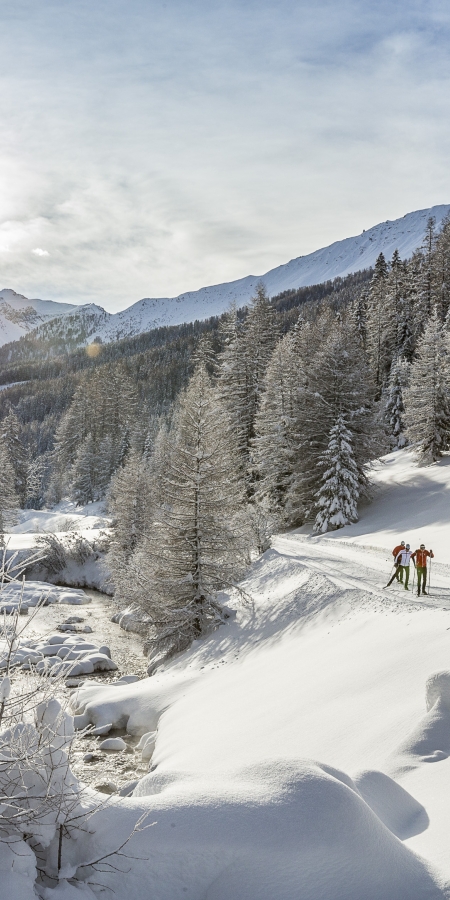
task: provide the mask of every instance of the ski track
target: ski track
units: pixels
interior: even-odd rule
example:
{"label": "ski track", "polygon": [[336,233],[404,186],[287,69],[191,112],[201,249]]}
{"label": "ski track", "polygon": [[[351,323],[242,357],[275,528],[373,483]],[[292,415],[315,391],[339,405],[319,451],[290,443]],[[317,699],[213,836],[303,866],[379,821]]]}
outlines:
{"label": "ski track", "polygon": [[[309,538],[302,535],[282,535],[273,538],[272,547],[281,555],[296,559],[311,570],[326,575],[336,586],[369,592],[385,599],[391,595],[404,596],[405,600],[425,606],[440,607],[450,606],[450,573],[447,566],[441,566],[433,560],[431,571],[431,593],[425,601],[422,595],[419,600],[416,593],[415,569],[411,567],[409,592],[392,586],[386,590],[383,590],[393,571],[393,566],[384,549],[377,550],[341,541],[331,541],[324,538]],[[412,588],[414,577],[414,591]]]}

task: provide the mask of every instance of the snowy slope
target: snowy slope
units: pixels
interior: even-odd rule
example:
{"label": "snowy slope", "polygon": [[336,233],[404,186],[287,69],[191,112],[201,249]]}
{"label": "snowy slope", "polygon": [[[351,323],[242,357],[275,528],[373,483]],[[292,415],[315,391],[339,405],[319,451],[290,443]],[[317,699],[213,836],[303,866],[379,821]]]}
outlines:
{"label": "snowy slope", "polygon": [[[427,220],[431,215],[435,217],[438,229],[450,209],[450,205],[441,205],[407,214],[400,219],[379,224],[357,236],[336,242],[329,246],[293,260],[261,275],[245,277],[232,282],[206,287],[196,291],[185,292],[173,298],[145,298],[114,315],[93,304],[76,308],[66,304],[70,316],[39,327],[33,333],[37,339],[47,340],[53,338],[68,342],[68,349],[86,344],[98,338],[104,342],[109,342],[167,325],[175,325],[222,314],[234,301],[239,308],[249,302],[259,281],[264,281],[270,297],[286,290],[320,283],[373,266],[380,251],[389,259],[397,248],[402,258],[409,258],[417,247],[421,245]],[[0,345],[17,337],[3,337],[0,329]],[[43,301],[28,301],[35,304]],[[56,304],[49,304],[53,310]]]}
{"label": "snowy slope", "polygon": [[[153,827],[132,840],[135,861],[126,877],[114,872],[109,883],[129,900],[151,894],[153,900],[236,900],[416,900],[450,897],[448,800],[450,795],[450,574],[446,555],[450,537],[450,457],[427,469],[418,469],[410,452],[391,454],[376,472],[379,488],[376,500],[362,512],[361,522],[331,535],[312,538],[296,531],[276,537],[272,548],[253,566],[244,584],[251,601],[233,595],[226,599],[237,613],[227,624],[149,679],[127,686],[84,684],[73,700],[82,725],[115,723],[132,733],[157,732],[150,773],[136,786],[133,795],[97,818],[97,840],[104,847],[113,822],[117,837],[124,834],[142,810],[148,810]],[[435,551],[431,596],[420,598],[401,590],[382,591],[390,570],[392,545],[400,539],[431,542]]]}
{"label": "snowy slope", "polygon": [[0,346],[6,343],[17,340],[47,320],[61,316],[77,308],[76,305],[36,299],[30,300],[10,289],[3,289],[0,293]]}

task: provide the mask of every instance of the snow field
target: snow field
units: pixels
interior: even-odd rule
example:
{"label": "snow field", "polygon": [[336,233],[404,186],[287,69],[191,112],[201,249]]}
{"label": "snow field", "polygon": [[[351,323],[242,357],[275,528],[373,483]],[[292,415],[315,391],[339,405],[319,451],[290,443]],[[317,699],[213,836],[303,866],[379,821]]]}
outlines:
{"label": "snow field", "polygon": [[[450,896],[450,867],[448,861],[448,796],[450,789],[450,573],[444,556],[449,536],[447,491],[450,486],[450,460],[419,470],[410,451],[398,451],[376,469],[377,493],[374,502],[363,510],[359,523],[322,537],[293,533],[276,537],[273,547],[254,565],[243,585],[253,602],[245,603],[237,596],[222,598],[237,611],[235,618],[151,677],[129,685],[83,685],[73,696],[74,707],[86,722],[124,727],[132,734],[144,734],[140,744],[151,769],[116,810],[116,826],[122,827],[145,808],[157,823],[133,843],[148,860],[134,865],[127,882],[127,898],[139,897],[143,882],[156,900],[191,897],[197,900],[274,900],[372,900],[408,900]],[[382,591],[392,565],[390,551],[400,539],[434,546],[432,594],[426,598],[398,589]],[[99,840],[108,828],[98,817]]]}
{"label": "snow field", "polygon": [[[156,730],[155,750],[147,755],[154,770],[139,782],[129,803],[136,809],[148,808],[157,821],[148,838],[152,861],[146,872],[156,898],[177,897],[177,863],[170,870],[169,859],[191,853],[202,876],[193,883],[187,878],[188,896],[202,897],[207,883],[206,897],[231,899],[239,893],[248,900],[277,897],[324,899],[333,884],[333,898],[408,897],[441,896],[426,868],[404,849],[379,821],[404,838],[428,821],[423,807],[388,776],[401,765],[396,749],[417,726],[425,712],[424,689],[430,670],[448,665],[450,616],[444,610],[401,609],[395,598],[388,598],[385,607],[375,595],[338,590],[327,578],[315,574],[270,550],[245,585],[247,590],[266,583],[265,597],[257,596],[253,610],[238,610],[238,617],[161,674],[126,687],[86,685],[76,692],[73,704],[97,725],[107,720],[134,733]],[[305,759],[319,760],[361,778],[361,795],[378,816],[377,820],[342,772],[336,778]],[[407,766],[421,765],[412,746]],[[289,592],[280,597],[283,576]],[[279,820],[272,819],[274,805],[279,811]],[[434,651],[423,652],[430,639]],[[377,855],[380,845],[386,864]]]}

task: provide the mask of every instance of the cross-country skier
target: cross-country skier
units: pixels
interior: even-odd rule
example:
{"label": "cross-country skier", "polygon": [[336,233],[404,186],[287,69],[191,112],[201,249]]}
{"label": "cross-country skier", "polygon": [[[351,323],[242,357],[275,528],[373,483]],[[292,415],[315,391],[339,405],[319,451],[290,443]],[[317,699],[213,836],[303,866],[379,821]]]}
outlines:
{"label": "cross-country skier", "polygon": [[[404,590],[409,590],[408,586],[410,570],[409,566],[412,555],[409,544],[406,544],[405,548],[401,549],[395,560],[396,565],[401,569],[401,579],[403,582],[403,572],[405,576]],[[389,587],[394,579],[396,578],[398,569],[396,570],[385,587]]]}
{"label": "cross-country skier", "polygon": [[414,551],[411,556],[416,567],[417,575],[417,593],[419,596],[422,588],[422,594],[427,595],[426,587],[427,579],[427,557],[434,558],[433,550],[429,551],[425,549],[425,544],[421,544],[419,549]]}
{"label": "cross-country skier", "polygon": [[393,549],[392,554],[394,558],[394,564],[396,568],[395,574],[398,582],[403,583],[403,570],[400,566],[396,561],[398,555],[405,547],[405,541],[401,541],[400,545],[397,546]]}

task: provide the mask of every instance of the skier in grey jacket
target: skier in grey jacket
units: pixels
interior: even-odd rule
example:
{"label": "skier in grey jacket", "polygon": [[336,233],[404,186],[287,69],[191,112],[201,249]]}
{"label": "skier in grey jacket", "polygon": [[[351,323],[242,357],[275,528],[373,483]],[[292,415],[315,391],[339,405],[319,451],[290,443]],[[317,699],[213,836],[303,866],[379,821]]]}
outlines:
{"label": "skier in grey jacket", "polygon": [[[410,562],[412,554],[409,543],[407,543],[405,548],[400,551],[395,559],[395,563],[401,570],[404,575],[404,589],[409,590],[408,586],[409,582],[410,566]],[[397,571],[394,571],[394,573],[386,586],[389,587],[397,575]]]}

